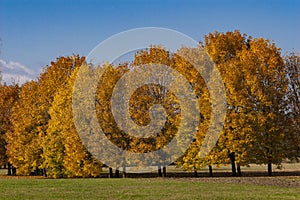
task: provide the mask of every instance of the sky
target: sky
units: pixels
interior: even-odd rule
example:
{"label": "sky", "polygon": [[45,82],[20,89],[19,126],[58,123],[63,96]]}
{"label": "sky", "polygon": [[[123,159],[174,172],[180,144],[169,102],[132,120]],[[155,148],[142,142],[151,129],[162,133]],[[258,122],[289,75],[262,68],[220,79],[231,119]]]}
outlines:
{"label": "sky", "polygon": [[12,77],[21,83],[29,79],[34,79],[44,66],[49,65],[51,61],[55,61],[57,57],[78,54],[85,56],[102,41],[113,35],[133,28],[150,27],[160,27],[172,29],[183,33],[198,41],[202,41],[204,35],[216,31],[222,32],[238,30],[254,37],[262,37],[274,42],[276,46],[282,48],[283,53],[294,51],[300,52],[300,0],[197,0],[111,0],[24,0],[0,0],[0,71],[2,71],[2,78],[8,82]]}

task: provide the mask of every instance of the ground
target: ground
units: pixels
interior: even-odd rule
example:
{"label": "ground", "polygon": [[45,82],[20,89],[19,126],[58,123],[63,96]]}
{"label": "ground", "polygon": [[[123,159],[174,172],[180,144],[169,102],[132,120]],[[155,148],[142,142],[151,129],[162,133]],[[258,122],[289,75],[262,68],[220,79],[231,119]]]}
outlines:
{"label": "ground", "polygon": [[299,164],[288,166],[287,165],[281,170],[274,169],[274,177],[267,177],[265,171],[259,171],[261,166],[253,166],[244,169],[243,177],[230,177],[230,172],[227,167],[214,170],[214,177],[207,177],[207,173],[206,169],[200,170],[197,177],[192,177],[193,173],[184,173],[175,168],[168,168],[168,177],[158,179],[156,173],[150,174],[143,174],[139,176],[131,174],[137,178],[113,178],[59,179],[49,179],[40,177],[24,176],[0,176],[0,199],[169,199],[167,200],[178,199],[296,199],[300,199],[300,185]]}
{"label": "ground", "polygon": [[[0,179],[0,199],[166,199],[170,200],[191,199],[300,199],[300,177],[265,177],[256,177],[251,181],[249,177],[243,178],[225,177],[223,178],[143,178],[111,179],[106,178],[96,179],[30,179],[26,178]],[[268,182],[273,182],[278,184],[270,186]]]}

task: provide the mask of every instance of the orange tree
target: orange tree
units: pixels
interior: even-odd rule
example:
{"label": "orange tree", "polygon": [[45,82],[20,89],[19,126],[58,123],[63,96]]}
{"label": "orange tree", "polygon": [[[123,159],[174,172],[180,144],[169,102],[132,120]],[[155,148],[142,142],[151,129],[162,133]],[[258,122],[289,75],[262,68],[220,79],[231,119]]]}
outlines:
{"label": "orange tree", "polygon": [[[100,175],[102,164],[98,161],[87,151],[82,142],[81,139],[77,133],[73,118],[72,107],[72,95],[74,83],[79,67],[77,65],[68,78],[67,83],[60,88],[56,93],[49,111],[51,118],[48,124],[47,133],[43,142],[43,150],[44,166],[47,170],[47,175],[54,178],[65,177],[96,177]],[[82,65],[81,67],[89,71],[91,70],[86,65]],[[87,76],[85,78],[89,79],[91,77]]]}
{"label": "orange tree", "polygon": [[39,77],[37,82],[32,81],[24,84],[22,87],[19,101],[13,108],[12,119],[13,117],[12,123],[14,130],[8,133],[6,137],[7,139],[7,149],[10,162],[19,169],[17,173],[24,174],[30,174],[33,170],[40,175],[43,164],[43,146],[42,148],[43,140],[47,133],[48,123],[50,119],[49,110],[52,104],[55,95],[58,89],[66,84],[68,78],[75,67],[81,65],[84,60],[84,57],[74,56],[68,57],[61,57],[56,60],[56,62],[51,62],[51,65],[45,68]]}
{"label": "orange tree", "polygon": [[9,85],[4,84],[4,85],[0,84],[0,166],[3,165],[8,165],[8,172],[9,176],[11,173],[11,169],[10,164],[7,159],[6,148],[6,143],[4,137],[5,133],[6,133],[13,130],[11,119],[12,108],[15,103],[18,99],[20,89],[18,85],[17,84]]}
{"label": "orange tree", "polygon": [[7,153],[10,163],[17,168],[19,174],[30,174],[33,167],[37,167],[38,163],[40,159],[41,150],[39,148],[39,144],[40,144],[37,131],[40,127],[41,119],[37,118],[38,110],[33,108],[38,101],[39,95],[37,91],[38,87],[38,83],[34,81],[30,81],[22,85],[20,92],[19,99],[12,108],[12,112],[11,121],[14,128],[5,134],[5,138],[7,143]]}
{"label": "orange tree", "polygon": [[228,156],[232,164],[233,173],[235,174],[235,161],[239,166],[248,164],[252,162],[260,164],[269,164],[268,170],[271,174],[271,163],[280,164],[283,158],[282,153],[282,146],[280,142],[284,139],[283,120],[283,113],[280,108],[287,85],[287,83],[284,72],[284,65],[278,48],[267,40],[260,38],[252,38],[242,34],[238,31],[223,33],[216,32],[205,37],[205,44],[208,53],[217,66],[222,76],[226,88],[227,106],[227,117],[223,133],[219,139],[216,148],[219,155],[224,159]]}

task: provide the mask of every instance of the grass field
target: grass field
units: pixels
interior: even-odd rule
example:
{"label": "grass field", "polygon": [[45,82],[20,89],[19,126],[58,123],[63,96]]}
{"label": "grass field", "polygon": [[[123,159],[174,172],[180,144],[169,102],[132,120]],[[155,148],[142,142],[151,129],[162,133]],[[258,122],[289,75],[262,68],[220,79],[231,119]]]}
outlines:
{"label": "grass field", "polygon": [[[2,178],[0,181],[0,199],[169,199],[167,200],[178,199],[300,199],[300,187],[286,187],[258,185],[243,183],[229,183],[223,182],[202,180],[201,178],[163,178],[109,179],[105,178],[99,179],[45,179],[11,178],[13,179]],[[285,177],[286,181],[300,181],[299,177],[292,178],[290,177]],[[228,178],[224,178],[226,181]],[[213,180],[214,178],[209,179]]]}
{"label": "grass field", "polygon": [[[6,176],[6,169],[0,169],[0,199],[113,199],[166,199],[170,200],[175,199],[254,199],[300,199],[300,177],[299,175],[300,163],[295,164],[284,164],[281,170],[274,168],[274,172],[280,172],[287,176],[276,173],[274,177],[266,177],[266,166],[250,165],[252,166],[243,168],[243,177],[230,177],[230,166],[224,166],[220,168],[214,168],[215,178],[207,177],[207,168],[200,170],[199,177],[188,176],[182,177],[178,176],[183,171],[170,165],[167,170],[168,178],[157,178],[155,171],[151,179],[149,175],[144,178],[109,179],[107,178],[85,179],[49,179],[41,177],[21,176]],[[103,177],[107,177],[107,169],[105,169]],[[225,178],[223,172],[228,172]],[[134,177],[144,177],[139,174]],[[294,172],[291,174],[287,173]]]}

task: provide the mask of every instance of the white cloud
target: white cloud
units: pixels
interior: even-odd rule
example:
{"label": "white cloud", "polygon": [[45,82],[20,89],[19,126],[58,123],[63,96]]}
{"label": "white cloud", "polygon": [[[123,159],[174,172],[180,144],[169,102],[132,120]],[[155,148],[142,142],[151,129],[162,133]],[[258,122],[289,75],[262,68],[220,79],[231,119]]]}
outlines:
{"label": "white cloud", "polygon": [[8,62],[5,61],[0,59],[0,69],[2,77],[2,83],[10,84],[13,82],[21,84],[25,83],[26,81],[35,80],[37,76],[38,73],[32,70],[17,62],[10,61]]}

